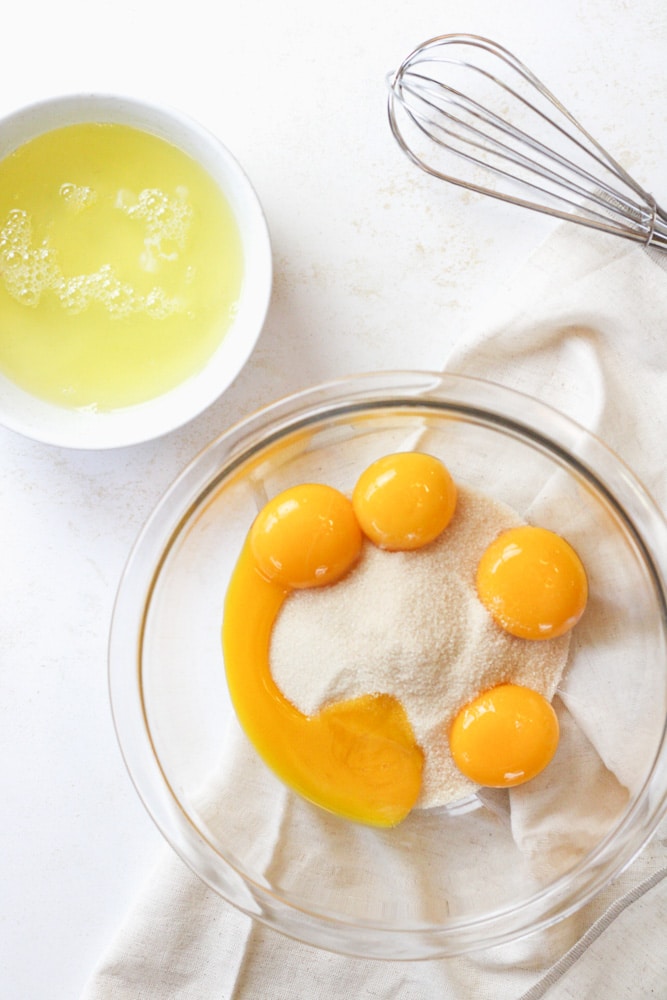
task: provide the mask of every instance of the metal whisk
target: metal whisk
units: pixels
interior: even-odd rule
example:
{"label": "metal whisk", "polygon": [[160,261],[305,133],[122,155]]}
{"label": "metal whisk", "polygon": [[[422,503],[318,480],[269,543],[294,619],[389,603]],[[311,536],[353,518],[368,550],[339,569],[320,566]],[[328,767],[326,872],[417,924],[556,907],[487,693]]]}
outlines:
{"label": "metal whisk", "polygon": [[452,34],[435,37],[414,49],[389,79],[388,115],[393,135],[408,157],[427,173],[470,190],[667,251],[667,216],[652,197],[591,136],[523,63],[495,42],[473,35]]}

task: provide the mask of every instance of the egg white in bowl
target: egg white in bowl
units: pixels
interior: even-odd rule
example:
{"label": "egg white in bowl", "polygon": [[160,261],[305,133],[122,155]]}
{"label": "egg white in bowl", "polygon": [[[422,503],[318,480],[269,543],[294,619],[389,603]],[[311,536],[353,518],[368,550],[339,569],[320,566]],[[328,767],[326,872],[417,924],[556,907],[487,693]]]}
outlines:
{"label": "egg white in bowl", "polygon": [[268,230],[259,201],[240,164],[214,134],[181,112],[127,96],[82,93],[54,98],[20,109],[0,121],[0,362],[0,422],[15,431],[51,444],[77,448],[111,448],[144,441],[171,431],[201,413],[230,385],[249,357],[262,329],[271,291],[272,267]]}

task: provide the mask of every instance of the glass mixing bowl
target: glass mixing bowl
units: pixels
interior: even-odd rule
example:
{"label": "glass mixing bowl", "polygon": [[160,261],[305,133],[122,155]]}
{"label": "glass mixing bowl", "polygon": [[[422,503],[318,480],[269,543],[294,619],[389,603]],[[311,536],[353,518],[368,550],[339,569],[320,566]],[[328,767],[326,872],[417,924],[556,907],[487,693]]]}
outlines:
{"label": "glass mixing bowl", "polygon": [[[323,385],[275,403],[224,433],[193,461],[160,502],[137,541],[120,584],[110,636],[110,684],[113,714],[122,751],[138,793],[168,842],[201,879],[239,910],[296,939],[341,953],[379,958],[413,959],[455,955],[511,941],[548,928],[579,909],[630,863],[655,829],[667,804],[666,716],[667,712],[667,526],[655,505],[624,464],[593,435],[541,403],[491,383],[456,376],[421,373],[381,373]],[[568,664],[556,696],[578,733],[571,758],[556,772],[547,806],[533,816],[533,841],[522,835],[534,790],[481,792],[446,807],[414,811],[394,829],[379,829],[347,822],[294,794],[263,764],[240,730],[228,695],[220,636],[226,587],[250,524],[265,500],[290,485],[317,480],[348,492],[371,459],[409,447],[440,456],[456,480],[506,503],[531,520],[566,536],[578,551],[588,572],[590,595],[587,611],[573,632]],[[577,753],[600,761],[583,783]]]}

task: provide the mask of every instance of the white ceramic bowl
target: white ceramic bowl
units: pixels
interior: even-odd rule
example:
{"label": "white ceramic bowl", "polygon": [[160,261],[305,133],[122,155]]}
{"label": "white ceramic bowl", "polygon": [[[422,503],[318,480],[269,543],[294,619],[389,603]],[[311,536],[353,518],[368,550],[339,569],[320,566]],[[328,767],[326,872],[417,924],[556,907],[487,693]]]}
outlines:
{"label": "white ceramic bowl", "polygon": [[251,354],[263,326],[271,292],[272,270],[270,240],[262,208],[246,175],[232,154],[216,137],[192,119],[174,110],[131,98],[112,95],[84,94],[58,97],[23,108],[0,121],[0,160],[32,138],[56,128],[83,122],[124,124],[154,134],[182,150],[205,168],[221,189],[236,219],[241,236],[244,265],[244,277],[237,311],[231,325],[204,368],[168,392],[142,403],[104,412],[62,407],[33,396],[0,373],[0,423],[31,438],[55,445],[86,449],[104,449],[146,441],[174,430],[202,412],[232,383]]}

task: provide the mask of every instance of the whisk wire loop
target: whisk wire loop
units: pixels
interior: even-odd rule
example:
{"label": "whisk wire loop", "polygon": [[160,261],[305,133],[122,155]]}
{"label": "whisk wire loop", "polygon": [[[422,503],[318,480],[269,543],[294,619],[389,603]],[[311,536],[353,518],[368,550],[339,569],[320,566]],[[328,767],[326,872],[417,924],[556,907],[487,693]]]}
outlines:
{"label": "whisk wire loop", "polygon": [[410,159],[429,174],[472,191],[636,241],[667,249],[667,217],[654,200],[603,148],[521,61],[493,41],[470,35],[443,35],[432,39],[413,50],[389,79],[388,117],[395,139]]}
{"label": "whisk wire loop", "polygon": [[[565,190],[571,190],[605,209],[609,209],[609,198],[614,199],[628,211],[641,218],[641,207],[635,202],[613,190],[609,185],[578,165],[567,160],[557,151],[455,89],[420,74],[411,73],[405,75],[401,81],[401,91],[408,93],[419,102],[411,107],[410,113],[414,122],[429,139],[445,148],[450,139],[488,154],[488,160],[482,160],[461,149],[450,149],[453,153],[508,179],[524,183],[520,177],[511,174],[496,165],[494,159],[526,170]],[[544,159],[537,161],[514,148],[491,132],[486,132],[460,117],[452,111],[434,118],[444,105],[438,105],[437,100],[441,94],[445,106],[461,110],[480,122],[515,140]],[[568,172],[568,177],[564,176],[548,165],[550,160]],[[563,202],[576,209],[578,203],[563,196]],[[559,131],[571,138],[559,125],[546,118]],[[547,195],[548,189],[529,185]],[[605,219],[605,214],[592,212],[600,219]],[[435,91],[432,100],[429,94],[434,87]],[[418,110],[421,104],[425,110]]]}

